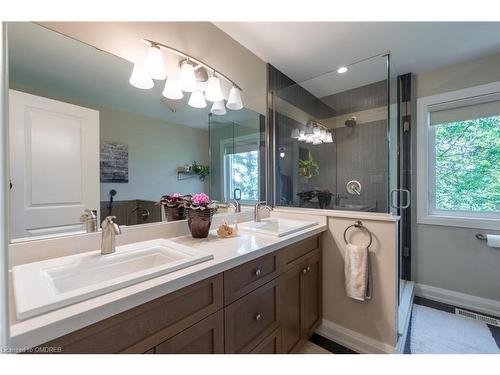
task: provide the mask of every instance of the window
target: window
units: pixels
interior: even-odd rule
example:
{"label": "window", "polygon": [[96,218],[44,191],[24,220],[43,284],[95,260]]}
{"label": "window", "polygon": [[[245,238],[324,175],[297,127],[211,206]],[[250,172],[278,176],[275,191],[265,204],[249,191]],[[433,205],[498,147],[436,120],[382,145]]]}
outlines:
{"label": "window", "polygon": [[234,199],[234,193],[237,188],[241,193],[241,203],[254,203],[260,200],[259,171],[259,152],[258,143],[255,137],[243,137],[236,140],[225,145],[224,150],[224,198],[226,202]]}
{"label": "window", "polygon": [[417,168],[418,198],[417,214],[419,223],[491,229],[500,229],[500,82],[418,99],[418,164]]}

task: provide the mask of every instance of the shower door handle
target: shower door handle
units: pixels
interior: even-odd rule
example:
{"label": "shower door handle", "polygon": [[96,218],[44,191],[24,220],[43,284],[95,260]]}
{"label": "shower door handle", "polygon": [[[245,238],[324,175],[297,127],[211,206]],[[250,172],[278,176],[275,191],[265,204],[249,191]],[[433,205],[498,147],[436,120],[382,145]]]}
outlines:
{"label": "shower door handle", "polygon": [[400,189],[400,191],[406,195],[406,203],[404,205],[400,206],[401,209],[405,209],[409,207],[411,202],[411,194],[409,190],[405,189]]}
{"label": "shower door handle", "polygon": [[[409,190],[405,189],[393,189],[390,194],[390,197],[391,207],[397,209],[405,209],[409,207],[411,202],[411,194]],[[400,194],[403,192],[406,197],[405,204],[398,204],[395,200],[396,194]],[[402,199],[399,200],[402,201]]]}

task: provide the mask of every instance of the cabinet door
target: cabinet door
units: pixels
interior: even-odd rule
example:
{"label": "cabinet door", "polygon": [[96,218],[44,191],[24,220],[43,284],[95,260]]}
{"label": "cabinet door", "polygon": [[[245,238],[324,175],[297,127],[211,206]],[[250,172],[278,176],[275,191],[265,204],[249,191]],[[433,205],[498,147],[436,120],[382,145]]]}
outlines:
{"label": "cabinet door", "polygon": [[155,347],[155,354],[220,354],[224,353],[224,335],[223,312],[220,310],[196,324],[173,337]]}
{"label": "cabinet door", "polygon": [[302,310],[301,329],[302,335],[306,340],[313,334],[315,329],[320,325],[322,314],[322,292],[321,287],[322,283],[321,260],[321,253],[319,252],[313,256],[308,258],[304,263],[304,267],[301,273],[301,294]]}
{"label": "cabinet door", "polygon": [[301,285],[302,271],[305,264],[299,263],[288,271],[286,272],[284,281],[285,285],[284,290],[284,306],[286,306],[284,313],[282,326],[283,342],[283,349],[285,353],[289,353],[300,343],[301,337]]}
{"label": "cabinet door", "polygon": [[282,346],[282,336],[281,329],[279,328],[268,336],[260,343],[249,353],[253,354],[279,354],[283,353]]}

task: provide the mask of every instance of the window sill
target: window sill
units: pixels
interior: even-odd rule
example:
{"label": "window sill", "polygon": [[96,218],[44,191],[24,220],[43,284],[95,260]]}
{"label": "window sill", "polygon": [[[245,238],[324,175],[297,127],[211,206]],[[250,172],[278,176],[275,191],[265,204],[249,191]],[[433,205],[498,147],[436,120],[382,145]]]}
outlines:
{"label": "window sill", "polygon": [[433,215],[427,215],[419,218],[418,217],[417,224],[421,224],[436,225],[457,227],[470,228],[480,229],[495,230],[500,230],[500,219],[490,218],[465,217],[455,216]]}

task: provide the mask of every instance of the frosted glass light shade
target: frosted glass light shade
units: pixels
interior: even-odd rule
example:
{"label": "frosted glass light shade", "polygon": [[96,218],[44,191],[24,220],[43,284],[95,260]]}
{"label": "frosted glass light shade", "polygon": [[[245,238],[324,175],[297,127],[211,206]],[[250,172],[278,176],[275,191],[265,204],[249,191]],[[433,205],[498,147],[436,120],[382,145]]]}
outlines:
{"label": "frosted glass light shade", "polygon": [[294,128],[291,133],[291,138],[294,139],[298,139],[300,137],[300,133],[298,128]]}
{"label": "frosted glass light shade", "polygon": [[317,145],[322,144],[322,143],[321,139],[314,139],[312,143],[313,145]]}
{"label": "frosted glass light shade", "polygon": [[317,126],[313,127],[313,134],[315,138],[319,138],[321,134],[321,128]]}
{"label": "frosted glass light shade", "polygon": [[223,96],[220,84],[220,82],[219,78],[213,76],[208,79],[207,88],[205,96],[206,100],[214,102],[218,102],[222,100],[223,100]]}
{"label": "frosted glass light shade", "polygon": [[146,71],[145,71],[143,67],[138,64],[134,64],[133,70],[131,76],[129,80],[129,83],[133,86],[140,89],[150,89],[154,86],[154,82],[153,81]]}
{"label": "frosted glass light shade", "polygon": [[202,91],[198,90],[197,91],[193,91],[190,96],[188,103],[191,107],[198,108],[205,108],[206,106],[206,102]]}
{"label": "frosted glass light shade", "polygon": [[183,94],[180,85],[179,81],[175,78],[168,76],[166,82],[164,89],[162,93],[163,96],[169,99],[178,100],[183,98]]}
{"label": "frosted glass light shade", "polygon": [[196,80],[195,75],[194,68],[191,64],[185,63],[184,63],[181,68],[180,79],[180,86],[182,91],[189,92],[194,92],[196,89]]}
{"label": "frosted glass light shade", "polygon": [[306,126],[305,130],[305,134],[306,136],[311,135],[313,135],[313,131],[312,127],[308,125],[309,126]]}
{"label": "frosted glass light shade", "polygon": [[163,56],[162,52],[158,46],[151,46],[148,50],[145,62],[144,67],[152,79],[160,80],[164,80],[167,76],[164,63]]}
{"label": "frosted glass light shade", "polygon": [[230,91],[229,94],[228,101],[226,105],[226,107],[232,110],[239,110],[243,108],[243,106],[241,98],[241,93],[239,89],[235,86],[233,86]]}
{"label": "frosted glass light shade", "polygon": [[222,100],[220,101],[214,102],[211,108],[211,113],[215,115],[225,115],[226,113],[226,109],[224,105],[224,101]]}
{"label": "frosted glass light shade", "polygon": [[320,139],[324,141],[326,138],[326,133],[327,133],[325,129],[321,129],[320,135]]}

